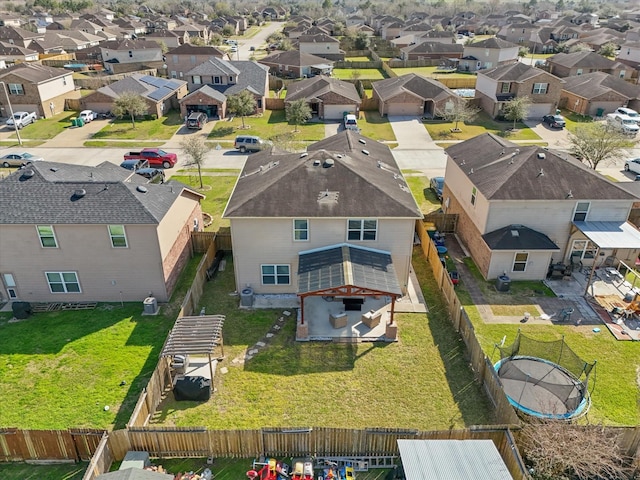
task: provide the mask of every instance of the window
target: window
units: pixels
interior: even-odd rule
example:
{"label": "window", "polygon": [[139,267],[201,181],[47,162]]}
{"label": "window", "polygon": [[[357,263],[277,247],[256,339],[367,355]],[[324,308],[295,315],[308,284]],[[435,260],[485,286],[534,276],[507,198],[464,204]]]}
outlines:
{"label": "window", "polygon": [[193,83],[196,84],[201,84],[201,77],[197,75],[194,75],[193,78]]}
{"label": "window", "polygon": [[64,86],[68,85],[67,84],[67,77],[63,77],[62,80]]}
{"label": "window", "polygon": [[501,93],[509,93],[510,89],[510,83],[506,82],[503,82],[501,85]]}
{"label": "window", "polygon": [[195,55],[191,55],[190,57],[190,61],[192,65],[195,65],[196,63],[196,57]]}
{"label": "window", "polygon": [[524,39],[525,41],[524,37],[519,37],[518,39],[518,43],[524,43]]}
{"label": "window", "polygon": [[112,247],[117,248],[124,248],[128,247],[125,233],[125,229],[123,225],[108,225],[109,234],[111,239]]}
{"label": "window", "polygon": [[548,87],[548,83],[534,83],[533,89],[532,92],[534,94],[546,94],[547,92]]}
{"label": "window", "polygon": [[229,76],[229,83],[234,83],[234,76]]}
{"label": "window", "polygon": [[182,78],[184,77],[182,76],[184,76],[182,71],[179,72],[179,77]]}
{"label": "window", "polygon": [[214,76],[213,78],[214,84],[221,84],[221,77],[217,76]]}
{"label": "window", "polygon": [[588,259],[594,259],[597,251],[597,247],[589,241],[585,239],[578,240],[574,240],[572,244],[571,251],[571,258],[574,259],[578,258],[579,260]]}
{"label": "window", "polygon": [[576,74],[577,75],[581,75],[583,74],[583,70],[584,69],[581,68],[577,69]]}
{"label": "window", "polygon": [[347,239],[361,241],[371,240],[375,241],[377,236],[377,220],[357,219],[348,219],[348,232]]}
{"label": "window", "polygon": [[52,226],[36,226],[42,247],[49,248],[56,248],[58,247],[53,228]]}
{"label": "window", "polygon": [[475,205],[476,201],[477,193],[477,191],[475,187],[472,188],[471,203],[473,205]]}
{"label": "window", "polygon": [[514,259],[512,270],[514,272],[523,272],[526,270],[526,266],[528,259],[528,253],[524,252],[525,253],[516,253]]}
{"label": "window", "polygon": [[620,78],[624,79],[625,78],[626,72],[625,70],[621,70],[619,75],[619,79]]}
{"label": "window", "polygon": [[171,78],[177,78],[177,72],[175,71],[171,71]]}
{"label": "window", "polygon": [[176,54],[172,55],[172,62],[175,64],[177,64],[179,61],[178,55],[174,55]]}
{"label": "window", "polygon": [[80,287],[76,272],[46,272],[45,274],[51,293],[81,293]]}
{"label": "window", "polygon": [[294,241],[309,241],[309,229],[308,220],[304,219],[293,219],[293,225]]}
{"label": "window", "polygon": [[24,91],[23,86],[22,84],[18,84],[8,83],[9,93],[13,95],[24,95]]}
{"label": "window", "polygon": [[590,202],[577,202],[573,217],[573,221],[586,221],[586,220],[590,206]]}
{"label": "window", "polygon": [[262,279],[262,285],[286,285],[290,284],[290,265],[261,265]]}

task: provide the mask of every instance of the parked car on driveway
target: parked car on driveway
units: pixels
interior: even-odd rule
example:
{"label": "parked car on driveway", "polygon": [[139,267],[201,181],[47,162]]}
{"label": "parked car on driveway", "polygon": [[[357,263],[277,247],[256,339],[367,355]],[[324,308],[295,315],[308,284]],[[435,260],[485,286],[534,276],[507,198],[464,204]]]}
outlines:
{"label": "parked car on driveway", "polygon": [[543,122],[553,128],[557,128],[562,129],[565,127],[566,123],[565,118],[560,115],[555,114],[557,115],[547,115],[543,117]]}
{"label": "parked car on driveway", "polygon": [[640,131],[637,121],[632,117],[616,113],[617,114],[607,114],[607,123],[609,126],[625,135],[634,136]]}
{"label": "parked car on driveway", "polygon": [[640,174],[640,158],[636,158],[634,159],[630,159],[626,161],[624,166],[624,170],[628,172],[633,172],[639,174]]}
{"label": "parked car on driveway", "polygon": [[444,177],[433,177],[430,182],[430,186],[431,190],[435,193],[438,199],[438,200],[442,201],[443,192],[444,184]]}
{"label": "parked car on driveway", "polygon": [[36,113],[32,112],[26,112],[20,111],[18,112],[14,112],[13,117],[14,118],[10,118],[6,121],[6,125],[11,128],[15,128],[17,126],[18,129],[21,129],[26,126],[30,124],[35,122],[37,118]]}
{"label": "parked car on driveway", "polygon": [[620,107],[616,109],[615,113],[618,113],[633,118],[637,120],[640,120],[640,114],[636,111],[632,109],[624,107]]}
{"label": "parked car on driveway", "polygon": [[97,119],[97,113],[90,110],[84,110],[79,114],[79,118],[80,118],[85,122],[83,123],[88,123],[96,119]]}
{"label": "parked car on driveway", "polygon": [[236,137],[234,143],[234,148],[239,150],[241,153],[250,152],[256,152],[267,148],[271,146],[272,142],[264,140],[257,136],[243,135]]}
{"label": "parked car on driveway", "polygon": [[120,166],[128,170],[137,171],[141,169],[145,169],[150,168],[148,161],[143,159],[129,159],[123,161]]}
{"label": "parked car on driveway", "polygon": [[22,153],[14,153],[5,155],[0,158],[0,165],[5,168],[12,167],[19,167],[35,161],[41,161],[44,159],[25,152]]}

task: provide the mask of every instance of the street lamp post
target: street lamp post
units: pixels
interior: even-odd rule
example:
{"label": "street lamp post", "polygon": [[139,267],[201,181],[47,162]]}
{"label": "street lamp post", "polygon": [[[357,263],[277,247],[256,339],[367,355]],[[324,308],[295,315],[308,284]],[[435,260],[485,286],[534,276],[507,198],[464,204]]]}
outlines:
{"label": "street lamp post", "polygon": [[0,82],[2,84],[6,99],[7,99],[7,104],[9,108],[10,118],[12,119],[17,138],[18,138],[19,145],[22,146],[22,140],[19,133],[19,129],[17,125],[16,119],[14,118],[14,114],[10,100],[5,82],[1,81]]}

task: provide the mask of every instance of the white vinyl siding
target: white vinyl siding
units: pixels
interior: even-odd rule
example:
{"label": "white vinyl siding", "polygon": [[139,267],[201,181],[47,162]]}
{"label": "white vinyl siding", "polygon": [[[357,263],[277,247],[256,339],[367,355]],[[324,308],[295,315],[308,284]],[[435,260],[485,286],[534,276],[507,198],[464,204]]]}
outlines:
{"label": "white vinyl siding", "polygon": [[51,226],[36,226],[40,240],[41,246],[44,248],[57,248],[58,246],[53,227]]}
{"label": "white vinyl siding", "polygon": [[349,219],[348,222],[347,241],[375,241],[377,237],[377,220],[373,219]]}
{"label": "white vinyl siding", "polygon": [[46,272],[45,274],[51,293],[81,293],[80,286],[76,272]]}

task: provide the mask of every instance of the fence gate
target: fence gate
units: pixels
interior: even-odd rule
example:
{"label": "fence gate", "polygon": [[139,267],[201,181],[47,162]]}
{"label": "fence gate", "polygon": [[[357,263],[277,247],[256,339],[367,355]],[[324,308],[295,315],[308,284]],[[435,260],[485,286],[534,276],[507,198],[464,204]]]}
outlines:
{"label": "fence gate", "polygon": [[89,461],[95,452],[105,432],[101,430],[79,429],[75,430],[69,430],[74,443],[77,454],[80,460],[85,461]]}
{"label": "fence gate", "polygon": [[312,453],[310,448],[311,442],[310,443],[312,428],[301,428],[297,429],[262,429],[263,445],[263,455],[286,456],[293,456],[308,455]]}

